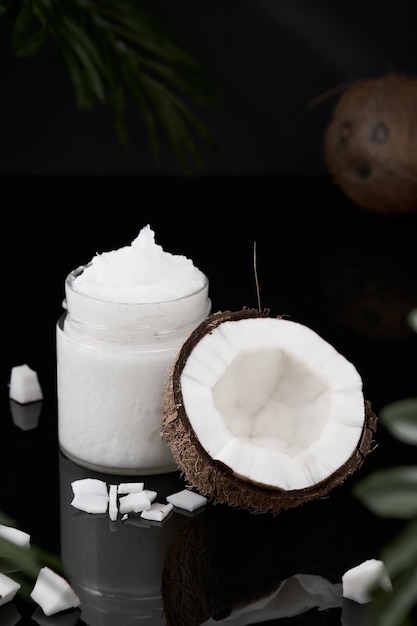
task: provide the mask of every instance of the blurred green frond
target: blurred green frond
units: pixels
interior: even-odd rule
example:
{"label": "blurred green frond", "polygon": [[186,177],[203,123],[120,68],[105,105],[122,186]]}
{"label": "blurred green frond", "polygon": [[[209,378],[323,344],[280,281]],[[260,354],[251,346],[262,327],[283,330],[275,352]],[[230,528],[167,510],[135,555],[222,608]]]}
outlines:
{"label": "blurred green frond", "polygon": [[0,0],[0,15],[7,13],[12,17],[11,45],[17,58],[35,56],[46,42],[52,42],[72,81],[77,105],[80,110],[91,109],[97,104],[110,107],[118,139],[125,148],[129,143],[128,111],[130,104],[137,109],[147,130],[154,157],[158,161],[161,156],[161,139],[164,135],[173,147],[182,170],[189,173],[196,169],[203,170],[202,146],[212,149],[216,146],[207,125],[201,119],[202,110],[218,108],[219,92],[215,83],[201,64],[178,43],[166,27],[141,7],[136,0],[28,0],[20,3]]}
{"label": "blurred green frond", "polygon": [[380,420],[395,438],[405,443],[412,445],[417,445],[417,398],[407,398],[387,405],[380,410]]}
{"label": "blurred green frond", "polygon": [[[373,513],[380,516],[408,520],[401,532],[382,548],[380,556],[386,567],[393,586],[392,591],[388,593],[376,590],[369,617],[368,626],[413,626],[412,612],[417,608],[417,466],[400,466],[376,471],[354,486],[354,495]],[[417,446],[417,396],[396,401],[382,408],[379,415],[381,422],[393,437],[406,444]],[[417,333],[417,309],[413,309],[409,315],[407,320],[411,328]]]}
{"label": "blurred green frond", "polygon": [[354,493],[358,499],[362,501],[372,512],[379,516],[406,519],[417,516],[417,467],[409,466],[379,470],[368,476],[357,484],[354,488]]}

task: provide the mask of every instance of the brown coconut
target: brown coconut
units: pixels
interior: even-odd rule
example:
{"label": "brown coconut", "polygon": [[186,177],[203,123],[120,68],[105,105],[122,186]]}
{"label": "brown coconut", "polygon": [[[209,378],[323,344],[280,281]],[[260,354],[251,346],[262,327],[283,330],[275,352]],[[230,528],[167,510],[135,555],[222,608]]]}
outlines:
{"label": "brown coconut", "polygon": [[[182,346],[172,367],[167,383],[161,435],[172,451],[174,460],[190,485],[216,503],[223,503],[255,513],[277,513],[325,495],[360,468],[371,449],[377,422],[369,401],[364,399],[361,389],[355,389],[351,399],[349,392],[342,412],[346,423],[354,422],[354,434],[342,424],[336,441],[322,434],[340,426],[333,423],[326,425],[327,419],[336,421],[340,418],[329,409],[315,414],[315,401],[303,400],[304,389],[315,385],[314,356],[310,357],[304,344],[312,344],[314,355],[322,352],[340,364],[340,387],[352,375],[354,381],[351,385],[360,387],[360,378],[353,366],[330,345],[305,326],[280,318],[274,318],[256,309],[244,309],[240,311],[221,311],[213,314],[196,328]],[[260,440],[245,434],[235,438],[227,423],[231,416],[227,406],[216,407],[218,384],[222,387],[221,397],[227,399],[230,376],[235,378],[231,403],[239,404],[248,391],[247,384],[256,380],[266,424]],[[307,451],[317,446],[317,457],[311,452],[312,466],[331,463],[331,468],[316,477],[314,467],[307,478],[293,479],[291,472],[306,453],[302,449],[291,458],[273,448],[281,446],[279,430],[310,429],[321,430]],[[280,410],[271,409],[269,397],[262,398],[264,371],[269,385],[264,396],[279,395],[286,384],[284,378],[294,372],[305,356],[311,363],[302,366],[299,378],[295,380],[294,394],[287,393]],[[237,453],[231,462],[213,451],[208,440],[213,437],[233,438]],[[213,357],[221,369],[215,388],[206,390],[204,368],[211,365],[204,362],[206,349],[208,362]],[[217,352],[213,346],[226,331],[237,336],[233,349]],[[239,418],[250,429],[257,419],[244,406],[239,408]],[[190,392],[189,376],[192,380],[195,374],[202,382],[201,400],[197,391]],[[296,341],[298,354],[290,357],[292,332],[301,333],[302,341]],[[301,418],[290,413],[285,423],[288,408],[292,403],[301,404]],[[242,380],[234,370],[239,359],[244,361]],[[281,341],[281,333],[285,335],[282,340],[290,345],[283,349],[272,346]],[[281,360],[286,366],[275,373],[273,362]],[[339,385],[335,368],[331,365],[334,386]],[[245,470],[246,458],[253,466],[249,472]],[[280,484],[281,474],[285,476],[285,485]],[[326,368],[323,355],[320,368]],[[290,445],[297,447],[299,441],[292,441]],[[339,446],[345,447],[343,452],[336,452]],[[242,346],[238,341],[242,331]],[[247,342],[253,347],[248,350]]]}
{"label": "brown coconut", "polygon": [[354,203],[364,209],[385,214],[410,212],[417,209],[417,77],[391,72],[381,77],[354,81],[345,89],[336,105],[324,136],[324,161],[335,182]]}

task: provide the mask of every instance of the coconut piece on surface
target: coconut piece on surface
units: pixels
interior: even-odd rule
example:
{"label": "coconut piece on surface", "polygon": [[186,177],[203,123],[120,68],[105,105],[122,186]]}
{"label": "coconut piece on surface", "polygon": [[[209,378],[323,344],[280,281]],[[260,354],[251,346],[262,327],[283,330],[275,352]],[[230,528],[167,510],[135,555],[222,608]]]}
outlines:
{"label": "coconut piece on surface", "polygon": [[126,494],[130,493],[143,491],[144,487],[144,482],[130,482],[128,483],[119,483],[118,488],[118,494]]}
{"label": "coconut piece on surface", "polygon": [[144,490],[140,492],[136,492],[130,493],[119,498],[119,512],[123,514],[131,512],[138,513],[151,508],[151,500],[148,495]]}
{"label": "coconut piece on surface", "polygon": [[81,492],[90,493],[94,494],[108,496],[108,490],[107,483],[101,479],[91,478],[84,478],[82,479],[74,480],[71,484],[72,489],[74,494]]}
{"label": "coconut piece on surface", "polygon": [[354,601],[360,604],[369,603],[372,599],[372,591],[378,588],[388,592],[392,590],[392,584],[383,561],[376,559],[369,559],[350,569],[344,573],[342,577],[343,597]]}
{"label": "coconut piece on surface", "polygon": [[29,595],[41,608],[47,616],[63,611],[80,606],[80,599],[66,580],[51,569],[46,566],[40,569],[34,587]]}
{"label": "coconut piece on surface", "polygon": [[188,483],[204,496],[256,512],[278,512],[326,494],[360,467],[370,450],[376,428],[377,418],[363,394],[362,380],[355,366],[313,330],[299,323],[281,318],[275,318],[254,309],[234,312],[218,312],[203,321],[184,343],[173,365],[167,381],[161,435],[171,449],[176,464],[183,472]]}
{"label": "coconut piece on surface", "polygon": [[111,484],[109,487],[109,506],[108,504],[109,512],[109,516],[112,521],[116,521],[118,516],[118,508],[117,489],[117,485]]}
{"label": "coconut piece on surface", "polygon": [[176,507],[192,512],[201,507],[207,504],[207,498],[195,492],[188,489],[185,489],[178,492],[171,494],[166,497],[167,502],[170,503]]}
{"label": "coconut piece on surface", "polygon": [[20,589],[21,585],[5,574],[0,573],[0,606],[9,602],[12,601],[16,593]]}
{"label": "coconut piece on surface", "polygon": [[174,508],[173,504],[169,503],[164,504],[157,502],[153,502],[150,508],[146,510],[142,511],[140,517],[147,520],[158,521],[163,521],[169,514]]}
{"label": "coconut piece on surface", "polygon": [[22,404],[24,404],[39,401],[43,399],[43,393],[40,386],[37,373],[26,364],[12,367],[11,372],[9,388],[9,397],[13,400]]}
{"label": "coconut piece on surface", "polygon": [[31,539],[30,534],[17,528],[11,526],[0,524],[0,537],[1,537],[23,548],[28,549],[30,548],[30,541]]}
{"label": "coconut piece on surface", "polygon": [[73,507],[86,512],[95,514],[100,513],[106,513],[108,509],[109,503],[109,496],[100,494],[79,491],[75,494],[71,504]]}
{"label": "coconut piece on surface", "polygon": [[154,502],[158,494],[157,491],[148,489],[144,489],[144,491],[151,502],[152,503]]}

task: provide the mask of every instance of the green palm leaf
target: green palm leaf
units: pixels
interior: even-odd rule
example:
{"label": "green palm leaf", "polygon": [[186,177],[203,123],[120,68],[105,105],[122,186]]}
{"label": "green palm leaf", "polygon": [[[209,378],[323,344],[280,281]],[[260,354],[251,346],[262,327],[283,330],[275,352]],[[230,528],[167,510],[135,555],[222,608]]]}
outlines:
{"label": "green palm leaf", "polygon": [[73,84],[77,106],[81,109],[91,109],[97,104],[109,107],[113,115],[116,133],[121,144],[127,147],[129,131],[126,112],[130,102],[137,109],[147,130],[154,156],[158,160],[161,155],[161,140],[164,135],[174,148],[180,168],[188,173],[195,168],[202,169],[203,163],[200,152],[203,145],[213,150],[215,143],[208,128],[201,118],[202,109],[218,108],[220,95],[214,82],[198,61],[183,48],[160,22],[138,5],[137,0],[25,0],[17,11],[10,1],[0,0],[0,12],[12,14],[14,8],[13,49],[18,57],[34,55],[46,41],[53,41]]}

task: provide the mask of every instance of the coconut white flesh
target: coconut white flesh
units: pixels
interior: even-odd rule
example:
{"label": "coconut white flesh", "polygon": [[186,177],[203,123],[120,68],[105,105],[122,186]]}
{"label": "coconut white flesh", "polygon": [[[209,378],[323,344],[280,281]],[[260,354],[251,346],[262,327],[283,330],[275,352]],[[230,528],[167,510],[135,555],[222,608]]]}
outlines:
{"label": "coconut white flesh", "polygon": [[74,498],[72,499],[71,504],[73,507],[88,513],[92,513],[97,514],[102,513],[106,513],[108,509],[109,501],[109,496],[99,494],[80,491],[74,495]]}
{"label": "coconut white flesh", "polygon": [[314,485],[328,477],[348,460],[360,440],[365,416],[365,409],[361,378],[355,367],[332,346],[311,329],[299,323],[277,318],[247,318],[237,321],[227,321],[214,328],[198,342],[191,352],[182,371],[180,380],[184,406],[189,420],[202,446],[214,460],[222,461],[237,474],[256,482],[288,490],[305,488]]}
{"label": "coconut white flesh", "polygon": [[29,534],[17,528],[6,525],[0,524],[0,537],[1,537],[23,548],[28,549],[30,548],[30,544],[31,538]]}
{"label": "coconut white flesh", "polygon": [[12,601],[18,590],[20,589],[21,585],[5,574],[0,573],[0,606],[9,602]]}
{"label": "coconut white flesh", "polygon": [[142,490],[144,491],[130,493],[119,498],[119,512],[122,514],[133,512],[138,513],[151,508],[151,504],[152,502],[149,496],[146,492],[146,490]]}
{"label": "coconut white flesh", "polygon": [[46,615],[49,616],[68,609],[80,606],[80,600],[69,584],[65,579],[49,568],[45,566],[40,569],[33,589],[30,595],[33,600],[38,604]]}
{"label": "coconut white flesh", "polygon": [[207,504],[207,498],[202,495],[187,489],[180,490],[181,491],[171,494],[166,497],[167,502],[171,503],[174,506],[188,511],[193,512],[198,509]]}
{"label": "coconut white flesh", "polygon": [[12,367],[11,372],[9,388],[9,397],[17,402],[24,404],[38,401],[43,399],[43,393],[38,378],[37,372],[31,369],[27,364]]}
{"label": "coconut white flesh", "polygon": [[392,584],[385,566],[384,562],[378,559],[369,559],[350,569],[345,572],[342,577],[343,597],[354,601],[360,604],[369,603],[372,599],[372,595],[373,591],[379,588],[385,591],[392,591]]}
{"label": "coconut white flesh", "polygon": [[109,501],[108,506],[109,516],[111,521],[116,521],[118,516],[118,498],[117,500],[118,486],[115,484],[111,484],[109,487]]}
{"label": "coconut white flesh", "polygon": [[150,509],[142,511],[140,515],[143,519],[154,521],[158,521],[160,522],[164,520],[169,514],[173,510],[174,506],[172,504],[168,503],[165,504],[157,502],[153,502]]}
{"label": "coconut white flesh", "polygon": [[99,479],[91,478],[86,478],[82,479],[75,480],[71,483],[72,489],[74,494],[81,492],[107,496],[108,492],[108,488],[106,482]]}
{"label": "coconut white flesh", "polygon": [[144,482],[135,482],[131,483],[120,483],[117,488],[118,495],[119,494],[126,494],[135,492],[139,492],[144,490]]}

